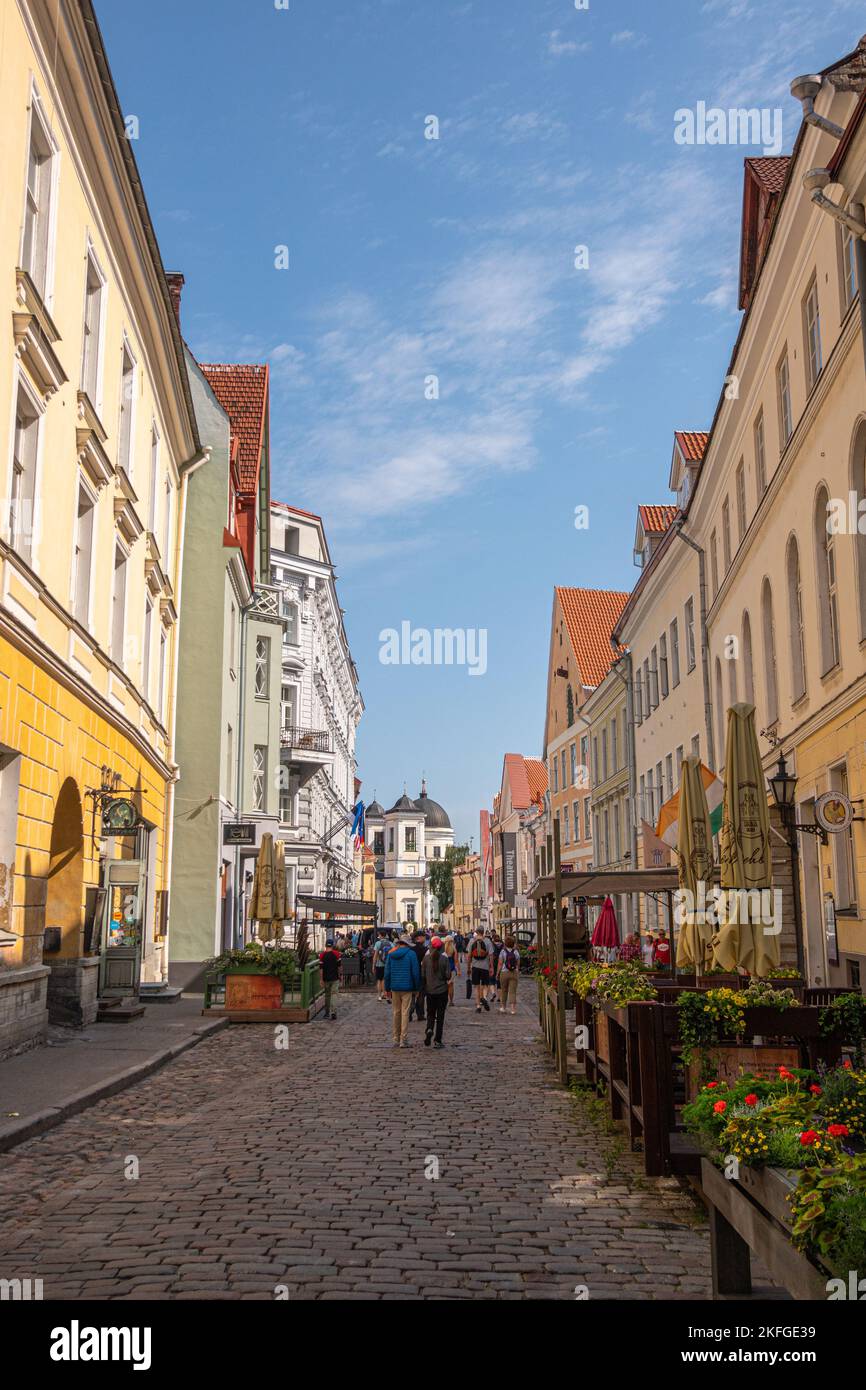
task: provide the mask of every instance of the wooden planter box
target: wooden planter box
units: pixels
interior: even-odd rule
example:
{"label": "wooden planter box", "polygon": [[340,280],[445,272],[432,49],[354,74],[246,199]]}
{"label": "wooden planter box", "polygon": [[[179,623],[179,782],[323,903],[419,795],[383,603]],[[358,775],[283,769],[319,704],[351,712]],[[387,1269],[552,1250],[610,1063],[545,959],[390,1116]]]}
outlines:
{"label": "wooden planter box", "polygon": [[[800,1051],[798,1045],[732,1045],[718,1046],[706,1049],[706,1056],[715,1068],[714,1077],[732,1086],[743,1074],[750,1074],[765,1080],[777,1080],[780,1065],[792,1069],[800,1066]],[[693,1100],[701,1089],[701,1061],[696,1057],[690,1064],[687,1074],[687,1100]]]}
{"label": "wooden planter box", "polygon": [[278,976],[245,966],[238,969],[233,968],[226,972],[225,983],[225,1010],[271,1010],[281,1007],[283,999],[283,983]]}
{"label": "wooden planter box", "polygon": [[786,1198],[796,1185],[796,1174],[772,1168],[754,1169],[741,1166],[739,1181],[727,1180],[707,1158],[701,1161],[701,1183],[710,1211],[713,1298],[744,1297],[751,1293],[751,1253],[758,1254],[774,1281],[785,1287],[795,1300],[826,1301],[828,1275],[793,1247],[790,1237],[790,1214]]}

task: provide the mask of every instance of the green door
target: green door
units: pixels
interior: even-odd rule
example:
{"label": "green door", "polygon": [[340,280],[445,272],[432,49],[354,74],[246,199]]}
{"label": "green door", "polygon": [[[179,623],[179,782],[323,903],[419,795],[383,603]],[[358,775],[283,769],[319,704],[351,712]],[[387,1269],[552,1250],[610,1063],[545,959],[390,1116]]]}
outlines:
{"label": "green door", "polygon": [[146,895],[146,863],[141,860],[114,860],[107,863],[105,875],[106,893],[105,897],[100,974],[100,996],[105,997],[137,997],[139,988],[143,929]]}

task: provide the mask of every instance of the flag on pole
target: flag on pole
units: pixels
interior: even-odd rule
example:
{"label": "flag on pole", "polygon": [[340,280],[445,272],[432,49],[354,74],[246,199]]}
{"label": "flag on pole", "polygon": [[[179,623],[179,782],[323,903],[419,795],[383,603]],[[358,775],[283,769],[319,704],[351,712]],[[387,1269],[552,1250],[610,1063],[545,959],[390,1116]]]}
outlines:
{"label": "flag on pole", "polygon": [[[711,833],[715,837],[718,833],[722,822],[723,782],[709,769],[702,763],[700,769],[708,805]],[[679,790],[661,807],[655,834],[667,845],[676,851],[679,835]]]}
{"label": "flag on pole", "polygon": [[353,820],[351,830],[355,849],[360,849],[361,845],[365,842],[365,808],[363,803],[360,799],[353,809]]}

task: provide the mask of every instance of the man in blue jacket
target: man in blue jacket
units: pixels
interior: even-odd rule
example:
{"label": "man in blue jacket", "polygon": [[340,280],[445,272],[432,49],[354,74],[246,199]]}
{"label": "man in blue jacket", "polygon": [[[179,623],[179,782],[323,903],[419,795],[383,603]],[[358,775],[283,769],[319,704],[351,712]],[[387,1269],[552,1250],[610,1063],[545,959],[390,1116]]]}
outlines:
{"label": "man in blue jacket", "polygon": [[384,982],[387,995],[392,1004],[393,1042],[394,1047],[406,1047],[410,1012],[413,996],[420,989],[421,977],[419,964],[410,936],[403,934],[395,947],[386,957]]}

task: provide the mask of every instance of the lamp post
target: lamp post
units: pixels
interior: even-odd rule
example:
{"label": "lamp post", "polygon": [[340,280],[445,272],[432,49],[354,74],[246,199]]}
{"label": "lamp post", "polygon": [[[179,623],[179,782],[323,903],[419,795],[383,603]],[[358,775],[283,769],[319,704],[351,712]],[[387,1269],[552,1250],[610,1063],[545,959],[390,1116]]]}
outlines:
{"label": "lamp post", "polygon": [[800,894],[799,847],[797,836],[799,831],[818,835],[823,845],[827,843],[826,832],[817,824],[803,824],[796,821],[795,800],[797,778],[788,769],[784,753],[780,751],[776,771],[769,779],[770,788],[784,828],[786,832],[791,859],[797,964],[802,978],[806,982],[806,969],[803,934],[802,907]]}

